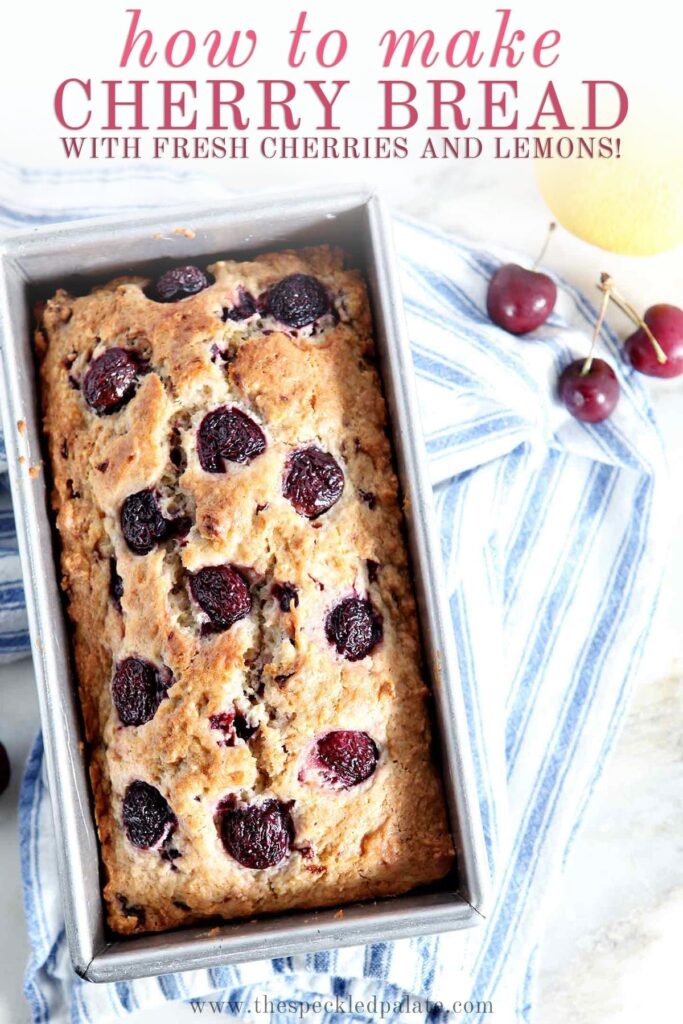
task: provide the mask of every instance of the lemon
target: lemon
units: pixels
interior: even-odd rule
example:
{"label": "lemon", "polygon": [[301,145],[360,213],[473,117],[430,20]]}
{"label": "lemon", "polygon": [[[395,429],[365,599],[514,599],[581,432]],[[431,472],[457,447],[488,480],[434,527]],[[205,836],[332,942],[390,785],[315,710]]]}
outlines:
{"label": "lemon", "polygon": [[603,249],[625,255],[651,255],[671,249],[683,242],[683,145],[679,133],[640,123],[627,127],[629,121],[612,135],[620,138],[620,156],[603,159],[580,158],[576,155],[563,159],[557,157],[535,161],[535,171],[541,194],[559,222],[573,234]]}

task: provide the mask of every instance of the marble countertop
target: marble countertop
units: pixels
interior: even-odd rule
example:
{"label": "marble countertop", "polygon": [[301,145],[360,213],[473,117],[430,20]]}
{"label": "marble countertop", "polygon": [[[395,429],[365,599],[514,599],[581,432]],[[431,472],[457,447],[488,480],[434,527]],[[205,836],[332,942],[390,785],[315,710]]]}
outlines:
{"label": "marble countertop", "polygon": [[[536,1019],[543,1024],[634,1024],[644,1019],[673,1020],[680,983],[672,960],[680,947],[680,924],[683,907],[682,807],[683,801],[683,751],[680,738],[683,698],[683,631],[680,627],[680,609],[683,602],[683,506],[672,502],[669,559],[663,592],[632,705],[614,753],[596,789],[589,812],[569,858],[563,883],[540,944]],[[426,167],[418,163],[411,167],[378,169],[367,177],[380,179],[390,201],[404,211],[468,238],[510,246],[533,255],[540,245],[549,216],[537,194],[529,165],[504,168],[491,164]],[[39,721],[30,661],[0,669],[1,720],[0,737],[8,748],[14,771],[11,789],[0,800],[0,1024],[20,1024],[30,1018],[20,989],[28,948],[22,911],[15,809],[20,771]],[[605,254],[558,230],[545,263],[591,293],[600,270],[610,271],[635,304],[644,307],[659,300],[683,303],[683,263],[679,253],[635,261]],[[649,385],[667,443],[675,494],[683,492],[683,380]],[[146,1024],[173,1024],[195,1018],[189,1008],[181,1006],[140,1013],[129,1019]],[[246,167],[238,175],[229,170],[232,187],[248,186]],[[613,323],[626,329],[617,312]]]}

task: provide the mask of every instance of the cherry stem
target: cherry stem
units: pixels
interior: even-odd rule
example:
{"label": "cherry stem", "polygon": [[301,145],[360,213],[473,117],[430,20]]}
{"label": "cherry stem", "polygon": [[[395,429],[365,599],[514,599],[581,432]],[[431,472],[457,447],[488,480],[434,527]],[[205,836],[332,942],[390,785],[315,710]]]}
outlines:
{"label": "cherry stem", "polygon": [[603,296],[599,313],[595,326],[589,352],[581,371],[581,376],[587,376],[591,369],[594,357],[594,353],[610,299],[612,286],[612,282],[608,275],[603,275],[607,280],[601,282],[603,292]]}
{"label": "cherry stem", "polygon": [[604,291],[606,286],[606,282],[609,282],[609,293],[610,297],[617,307],[626,315],[638,326],[643,329],[654,349],[657,359],[660,364],[665,364],[668,360],[666,355],[656,338],[647,324],[634,308],[615,288],[610,275],[602,273],[600,279],[599,289]]}
{"label": "cherry stem", "polygon": [[532,267],[532,270],[536,270],[545,255],[551,238],[557,226],[555,222],[551,222],[549,225],[545,240],[539,253]]}

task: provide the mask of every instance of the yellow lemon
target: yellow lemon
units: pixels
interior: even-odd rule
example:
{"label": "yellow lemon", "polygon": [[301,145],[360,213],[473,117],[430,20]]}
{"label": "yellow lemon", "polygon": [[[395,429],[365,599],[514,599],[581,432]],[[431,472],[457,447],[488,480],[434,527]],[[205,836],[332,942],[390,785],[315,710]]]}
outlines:
{"label": "yellow lemon", "polygon": [[565,159],[557,158],[535,161],[535,171],[541,194],[559,222],[575,235],[606,250],[626,255],[651,255],[673,248],[683,242],[683,144],[679,132],[641,124],[614,130],[614,136],[620,138],[620,156],[603,159],[579,158],[577,154]]}

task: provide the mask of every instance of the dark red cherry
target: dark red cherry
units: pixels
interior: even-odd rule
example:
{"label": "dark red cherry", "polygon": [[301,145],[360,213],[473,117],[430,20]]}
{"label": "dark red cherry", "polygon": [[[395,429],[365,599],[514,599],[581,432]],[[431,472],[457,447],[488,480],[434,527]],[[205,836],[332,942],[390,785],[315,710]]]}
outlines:
{"label": "dark red cherry", "polygon": [[376,769],[379,756],[379,751],[373,739],[366,732],[346,730],[335,730],[324,735],[317,741],[315,755],[325,781],[334,788],[348,789],[365,781],[372,776]]}
{"label": "dark red cherry", "polygon": [[205,274],[197,267],[192,264],[171,269],[162,275],[157,281],[151,291],[150,297],[159,302],[167,303],[175,302],[198,293],[208,287],[209,283]]}
{"label": "dark red cherry", "polygon": [[245,867],[252,869],[264,869],[278,865],[287,857],[291,849],[295,834],[294,827],[288,806],[274,799],[268,799],[259,804],[238,806],[231,800],[224,801],[217,814],[216,822],[220,837],[228,854]]}
{"label": "dark red cherry", "polygon": [[257,312],[257,308],[256,303],[252,295],[240,288],[238,294],[238,301],[236,305],[232,307],[227,307],[223,309],[223,321],[239,322],[248,319]]}
{"label": "dark red cherry", "polygon": [[322,283],[312,276],[298,273],[284,278],[270,289],[266,298],[266,309],[277,321],[294,328],[299,328],[309,325],[329,311],[330,305],[328,295]]}
{"label": "dark red cherry", "polygon": [[160,845],[176,827],[177,821],[168,803],[158,789],[144,781],[136,780],[127,787],[123,800],[122,819],[126,835],[132,844],[144,850]]}
{"label": "dark red cherry", "polygon": [[489,284],[487,294],[487,311],[492,321],[510,333],[518,335],[530,332],[544,323],[553,311],[557,297],[556,285],[550,277],[543,273],[527,269],[515,264],[508,264],[499,268],[494,274]]}
{"label": "dark red cherry", "polygon": [[9,758],[4,744],[0,743],[0,795],[6,791],[9,785],[11,777],[11,768]]}
{"label": "dark red cherry", "polygon": [[580,359],[571,363],[563,370],[559,380],[559,396],[568,410],[575,418],[584,422],[597,423],[608,418],[618,403],[620,390],[618,379],[612,367],[602,359],[593,359],[587,373],[584,372],[586,360]]}
{"label": "dark red cherry", "polygon": [[286,582],[275,582],[272,587],[272,595],[278,603],[281,610],[286,613],[292,609],[298,607],[299,601],[297,588],[293,584]]}
{"label": "dark red cherry", "polygon": [[340,467],[332,455],[313,446],[292,453],[287,462],[283,484],[283,493],[300,515],[312,519],[328,511],[341,497],[344,487],[344,476]]}
{"label": "dark red cherry", "polygon": [[205,566],[190,576],[189,586],[192,596],[203,611],[208,615],[212,631],[224,631],[251,612],[252,600],[248,585],[239,571],[229,565]]}
{"label": "dark red cherry", "polygon": [[141,362],[135,353],[119,347],[112,347],[91,362],[83,380],[82,392],[88,405],[99,415],[109,415],[119,410],[130,401],[135,392],[138,378],[143,369]]}
{"label": "dark red cherry", "polygon": [[653,344],[643,328],[639,328],[626,339],[625,346],[626,355],[633,367],[640,373],[662,378],[670,378],[678,376],[683,372],[683,310],[673,305],[664,303],[650,307],[646,312],[643,319],[666,355],[667,361],[663,363],[658,361]]}
{"label": "dark red cherry", "polygon": [[136,554],[143,555],[149,553],[156,545],[169,537],[172,531],[171,521],[164,517],[156,493],[151,490],[144,490],[128,496],[122,504],[120,517],[122,532],[128,546]]}
{"label": "dark red cherry", "polygon": [[122,724],[126,726],[140,726],[153,718],[161,701],[166,695],[166,688],[163,684],[159,673],[155,666],[145,660],[135,657],[128,657],[117,665],[112,684],[112,699]]}
{"label": "dark red cherry", "polygon": [[357,661],[369,655],[383,637],[383,629],[381,616],[369,599],[345,598],[328,615],[325,626],[326,635],[329,642],[334,645],[338,653],[350,661]]}
{"label": "dark red cherry", "polygon": [[205,472],[218,473],[225,471],[225,460],[237,463],[248,463],[266,449],[265,437],[259,426],[248,416],[238,409],[221,407],[207,414],[201,422],[197,435],[197,450],[200,463]]}

